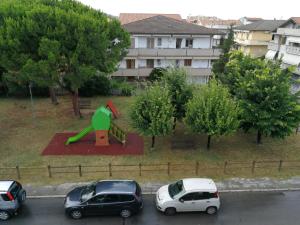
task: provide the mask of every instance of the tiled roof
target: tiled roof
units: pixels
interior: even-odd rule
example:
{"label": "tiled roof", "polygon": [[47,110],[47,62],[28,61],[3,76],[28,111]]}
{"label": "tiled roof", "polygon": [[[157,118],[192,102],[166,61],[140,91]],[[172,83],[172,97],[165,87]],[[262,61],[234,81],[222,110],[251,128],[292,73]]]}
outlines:
{"label": "tiled roof", "polygon": [[223,34],[223,33],[215,29],[208,28],[201,26],[189,23],[186,22],[182,20],[178,20],[159,15],[160,16],[156,16],[141,20],[130,23],[123,25],[123,26],[129,33],[136,34],[201,34],[199,35],[206,34]]}
{"label": "tiled roof", "polygon": [[269,31],[271,32],[275,30],[284,23],[287,22],[284,20],[263,20],[255,22],[254,22],[250,24],[239,26],[234,28],[234,30],[240,30],[257,31]]}
{"label": "tiled roof", "polygon": [[133,22],[140,20],[141,20],[155,16],[161,15],[164,16],[175,19],[180,20],[182,19],[180,15],[178,14],[160,14],[142,13],[120,13],[119,18],[120,21],[122,25],[125,24]]}
{"label": "tiled roof", "polygon": [[264,20],[262,18],[252,17],[244,17],[249,21],[259,21]]}
{"label": "tiled roof", "polygon": [[300,17],[291,17],[290,19],[294,21],[296,24],[300,24]]}

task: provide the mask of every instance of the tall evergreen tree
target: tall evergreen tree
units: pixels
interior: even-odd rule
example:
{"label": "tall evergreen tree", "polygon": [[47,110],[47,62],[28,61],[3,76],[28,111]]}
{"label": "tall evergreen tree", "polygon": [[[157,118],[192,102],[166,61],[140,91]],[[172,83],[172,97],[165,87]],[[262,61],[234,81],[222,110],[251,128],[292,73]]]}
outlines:
{"label": "tall evergreen tree", "polygon": [[221,43],[220,47],[222,51],[222,53],[219,58],[219,59],[214,62],[213,64],[212,71],[214,75],[216,78],[221,80],[224,73],[225,67],[225,66],[229,60],[230,54],[229,56],[230,49],[231,51],[234,44],[234,34],[233,27],[231,24],[229,32],[227,35],[227,38]]}
{"label": "tall evergreen tree", "polygon": [[125,55],[130,43],[129,34],[123,30],[119,22],[115,19],[108,18],[105,14],[82,4],[74,0],[1,0],[0,9],[0,64],[8,71],[5,76],[8,76],[7,80],[15,81],[19,83],[26,82],[32,82],[41,86],[48,85],[50,89],[56,84],[68,89],[72,93],[73,103],[73,108],[76,115],[80,114],[78,103],[78,89],[98,71],[107,74],[115,70],[118,63]]}

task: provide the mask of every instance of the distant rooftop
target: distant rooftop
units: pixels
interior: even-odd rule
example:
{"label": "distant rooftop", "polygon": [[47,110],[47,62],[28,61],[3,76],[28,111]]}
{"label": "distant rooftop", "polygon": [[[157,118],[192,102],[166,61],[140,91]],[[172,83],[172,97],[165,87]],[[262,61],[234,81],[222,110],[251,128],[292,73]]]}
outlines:
{"label": "distant rooftop", "polygon": [[264,19],[263,18],[253,17],[243,17],[249,21],[254,21],[252,22],[256,21],[260,21]]}
{"label": "distant rooftop", "polygon": [[192,34],[197,35],[197,34],[201,35],[206,34],[210,35],[219,34],[224,34],[216,29],[208,28],[201,26],[185,22],[186,21],[171,18],[164,16],[160,15],[133,22],[123,25],[123,26],[129,33],[134,34]]}
{"label": "distant rooftop", "polygon": [[151,17],[160,15],[171,18],[178,20],[182,20],[182,18],[180,14],[168,14],[144,13],[120,13],[119,18],[120,21],[122,25],[125,24],[141,20],[146,19]]}
{"label": "distant rooftop", "polygon": [[240,26],[233,28],[236,30],[240,30],[257,31],[270,31],[270,32],[274,31],[280,26],[286,22],[286,20],[259,20],[261,21],[257,21],[250,24]]}
{"label": "distant rooftop", "polygon": [[192,23],[196,23],[203,26],[223,25],[229,25],[227,26],[234,25],[232,26],[239,25],[242,23],[238,20],[234,20],[228,19],[230,20],[224,20],[216,17],[198,16],[189,16],[187,19],[188,22]]}

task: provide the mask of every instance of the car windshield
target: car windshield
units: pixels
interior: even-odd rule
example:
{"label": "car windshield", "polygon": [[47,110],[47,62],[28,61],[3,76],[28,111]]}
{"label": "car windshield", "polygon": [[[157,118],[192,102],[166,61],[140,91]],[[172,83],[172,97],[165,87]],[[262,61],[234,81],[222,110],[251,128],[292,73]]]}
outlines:
{"label": "car windshield", "polygon": [[183,181],[181,180],[179,181],[178,181],[175,183],[169,185],[168,188],[169,194],[171,198],[175,198],[173,197],[184,191]]}
{"label": "car windshield", "polygon": [[96,184],[94,183],[93,183],[89,185],[84,188],[81,192],[81,201],[83,202],[88,200],[95,195]]}

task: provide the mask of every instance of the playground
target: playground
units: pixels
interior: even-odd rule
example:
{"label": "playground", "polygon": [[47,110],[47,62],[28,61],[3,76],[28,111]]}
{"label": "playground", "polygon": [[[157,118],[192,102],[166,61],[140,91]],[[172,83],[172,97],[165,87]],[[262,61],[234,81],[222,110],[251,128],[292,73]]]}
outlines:
{"label": "playground", "polygon": [[122,115],[111,100],[108,100],[105,106],[101,106],[96,109],[92,116],[90,125],[84,128],[79,133],[70,132],[60,133],[56,133],[41,155],[99,155],[139,155],[143,154],[144,145],[142,137],[135,133],[128,133],[114,123],[113,120],[118,118]]}

